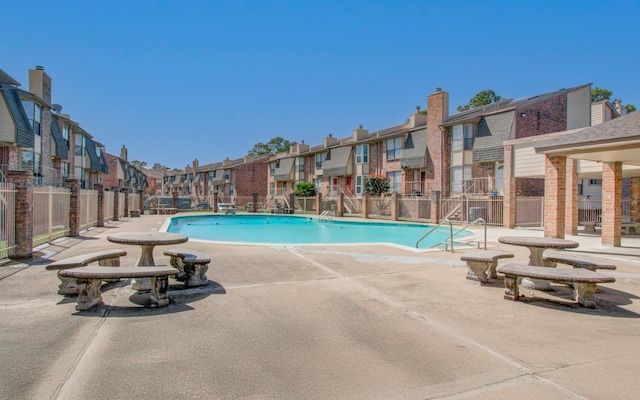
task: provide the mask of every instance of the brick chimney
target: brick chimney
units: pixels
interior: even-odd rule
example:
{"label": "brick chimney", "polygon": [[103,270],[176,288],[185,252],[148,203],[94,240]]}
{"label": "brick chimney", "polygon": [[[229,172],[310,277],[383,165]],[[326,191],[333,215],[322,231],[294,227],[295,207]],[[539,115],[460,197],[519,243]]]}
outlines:
{"label": "brick chimney", "polygon": [[128,161],[128,152],[125,145],[123,145],[121,149],[120,155],[120,159],[121,159],[124,161]]}
{"label": "brick chimney", "polygon": [[429,189],[439,191],[444,195],[448,195],[448,167],[447,169],[449,155],[447,143],[448,139],[438,125],[442,124],[448,117],[449,103],[449,94],[440,88],[436,88],[435,93],[427,97],[427,111],[426,121],[427,125],[426,129],[427,133],[427,166],[426,183]]}
{"label": "brick chimney", "polygon": [[29,69],[29,92],[33,93],[49,104],[51,103],[51,79],[49,75],[44,71],[44,67],[40,66],[36,66],[35,69]]}
{"label": "brick chimney", "polygon": [[616,110],[621,116],[627,114],[627,111],[625,107],[623,106],[622,105],[621,100],[617,99],[613,102],[615,103],[615,108]]}

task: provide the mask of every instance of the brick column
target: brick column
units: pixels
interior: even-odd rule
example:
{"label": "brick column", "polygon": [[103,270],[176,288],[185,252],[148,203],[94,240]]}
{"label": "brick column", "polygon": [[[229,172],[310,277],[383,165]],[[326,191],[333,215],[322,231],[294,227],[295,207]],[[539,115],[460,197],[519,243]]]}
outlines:
{"label": "brick column", "polygon": [[65,179],[65,187],[70,189],[69,223],[69,236],[79,236],[80,228],[80,181],[77,179]]}
{"label": "brick column", "polygon": [[344,216],[344,197],[343,193],[339,193],[337,201],[337,209],[335,213],[335,216],[341,217]]}
{"label": "brick column", "polygon": [[103,184],[97,183],[98,184],[94,184],[94,188],[97,192],[98,196],[97,221],[97,226],[99,227],[103,227],[104,225],[104,188]]}
{"label": "brick column", "polygon": [[631,220],[636,222],[640,222],[640,177],[632,177],[630,180],[630,202],[631,200],[630,216]]}
{"label": "brick column", "polygon": [[[179,207],[179,192],[176,190],[174,190],[172,194],[172,200],[173,208],[176,208],[176,211]],[[217,204],[217,201],[216,202]]]}
{"label": "brick column", "polygon": [[113,221],[119,221],[119,189],[118,187],[114,187],[113,186],[112,191],[114,194],[114,212]]}
{"label": "brick column", "polygon": [[504,210],[503,211],[503,227],[510,229],[514,229],[516,225],[516,209],[517,205],[516,198],[517,200],[516,191],[516,179],[513,175],[513,145],[504,145],[504,160],[503,183],[503,190],[504,194],[503,203]]}
{"label": "brick column", "polygon": [[13,259],[31,259],[33,254],[33,174],[26,171],[7,171],[7,180],[13,182],[16,190],[15,199],[15,218],[14,222],[15,242],[16,247],[12,251],[9,257]]}
{"label": "brick column", "polygon": [[291,209],[295,211],[295,195],[293,194],[289,194],[289,204]]}
{"label": "brick column", "polygon": [[316,198],[316,214],[319,215],[322,213],[322,195],[321,193],[317,193]]}
{"label": "brick column", "polygon": [[216,190],[213,195],[213,203],[214,201],[213,207],[213,211],[216,212],[218,211],[218,193]]}
{"label": "brick column", "polygon": [[141,213],[141,215],[144,215],[144,211],[145,195],[144,196],[145,192],[142,190],[140,190],[138,191],[139,195],[139,209]]}
{"label": "brick column", "polygon": [[123,214],[126,218],[127,217],[130,215],[129,212],[129,198],[128,193],[129,195],[129,190],[126,188],[121,188],[119,192],[124,193],[124,210]]}
{"label": "brick column", "polygon": [[544,236],[554,238],[564,238],[565,217],[566,183],[566,156],[552,156],[554,157],[545,156],[545,194],[544,205],[545,209],[544,224]]}
{"label": "brick column", "polygon": [[565,234],[570,235],[578,235],[578,218],[578,184],[577,161],[572,159],[567,159],[566,176],[566,193],[565,208],[566,212],[565,219]]}
{"label": "brick column", "polygon": [[432,224],[439,224],[440,220],[440,199],[441,193],[438,191],[433,191],[431,194],[430,215],[430,219]]}
{"label": "brick column", "polygon": [[368,211],[368,206],[369,202],[368,201],[369,195],[365,193],[365,194],[362,195],[361,200],[362,218],[363,218],[367,219],[368,217],[369,212]]}
{"label": "brick column", "polygon": [[398,197],[396,192],[393,192],[391,196],[391,205],[390,216],[392,221],[397,221],[398,219]]}
{"label": "brick column", "polygon": [[257,193],[253,193],[252,196],[252,210],[254,213],[257,212],[257,205],[258,195]]}
{"label": "brick column", "polygon": [[621,247],[621,225],[622,203],[622,162],[602,162],[603,171],[602,176],[603,181],[602,194],[602,224],[601,243],[604,245],[611,245],[617,247]]}

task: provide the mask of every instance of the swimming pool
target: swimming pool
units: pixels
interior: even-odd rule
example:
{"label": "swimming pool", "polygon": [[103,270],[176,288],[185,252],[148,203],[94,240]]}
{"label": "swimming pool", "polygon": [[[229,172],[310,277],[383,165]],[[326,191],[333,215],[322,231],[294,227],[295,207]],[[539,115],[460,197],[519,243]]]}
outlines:
{"label": "swimming pool", "polygon": [[[416,242],[431,229],[434,225],[385,222],[363,222],[336,220],[323,220],[306,216],[260,215],[216,215],[173,217],[167,231],[186,235],[193,239],[207,240],[219,242],[276,245],[315,244],[367,244],[382,243],[399,245],[415,248]],[[425,249],[449,239],[449,228],[440,227],[419,244],[419,249]],[[471,232],[462,232],[456,235],[456,239],[470,236]]]}

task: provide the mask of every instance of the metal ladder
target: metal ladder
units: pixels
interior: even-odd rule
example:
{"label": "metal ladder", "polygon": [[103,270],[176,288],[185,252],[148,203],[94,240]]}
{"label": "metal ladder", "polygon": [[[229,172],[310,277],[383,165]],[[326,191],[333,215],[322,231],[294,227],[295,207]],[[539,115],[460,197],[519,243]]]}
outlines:
{"label": "metal ladder", "polygon": [[333,219],[334,215],[334,212],[332,211],[326,210],[322,212],[319,217],[319,220],[324,221],[328,219]]}
{"label": "metal ladder", "polygon": [[[479,218],[469,223],[454,233],[453,230],[453,226],[451,220],[445,219],[439,224],[435,226],[419,239],[416,243],[416,248],[418,248],[420,242],[427,237],[432,233],[438,228],[444,224],[448,224],[450,233],[449,239],[446,241],[437,243],[429,247],[432,248],[444,244],[445,246],[445,250],[448,251],[448,246],[450,242],[451,246],[451,252],[454,253],[454,242],[453,238],[458,234],[463,231],[470,226],[480,223],[484,225],[484,248],[486,251],[487,243],[487,227],[486,222],[483,218]],[[480,247],[480,241],[475,241],[478,243],[478,247]]]}

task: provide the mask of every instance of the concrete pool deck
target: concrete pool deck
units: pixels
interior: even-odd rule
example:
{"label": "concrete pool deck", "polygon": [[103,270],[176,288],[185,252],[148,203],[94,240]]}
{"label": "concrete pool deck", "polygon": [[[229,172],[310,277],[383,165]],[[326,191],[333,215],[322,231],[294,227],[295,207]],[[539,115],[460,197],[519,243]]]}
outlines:
{"label": "concrete pool deck", "polygon": [[[611,274],[618,282],[602,285],[596,310],[578,306],[568,301],[569,288],[554,285],[555,292],[526,291],[532,299],[516,302],[503,300],[503,279],[484,285],[465,279],[466,268],[459,258],[465,250],[418,253],[389,246],[314,246],[291,247],[224,245],[190,241],[182,245],[210,254],[209,286],[191,289],[169,288],[170,306],[154,309],[140,307],[143,298],[124,281],[103,286],[105,304],[84,312],[75,311],[75,299],[57,295],[57,274],[44,268],[51,260],[116,247],[105,238],[112,233],[159,230],[167,216],[146,215],[109,224],[42,248],[30,266],[0,280],[0,398],[41,399],[128,399],[132,398],[255,399],[485,399],[516,398],[575,399],[633,399],[640,390],[640,237],[623,237],[623,248],[602,247],[598,236],[573,236],[587,256],[613,261],[619,268]],[[511,261],[528,262],[528,249],[496,243],[497,236],[517,234],[543,236],[541,231],[488,229],[488,245],[516,253]],[[133,265],[140,256],[139,246],[125,246],[128,252],[121,264]],[[169,263],[160,245],[154,251],[156,264]]]}

